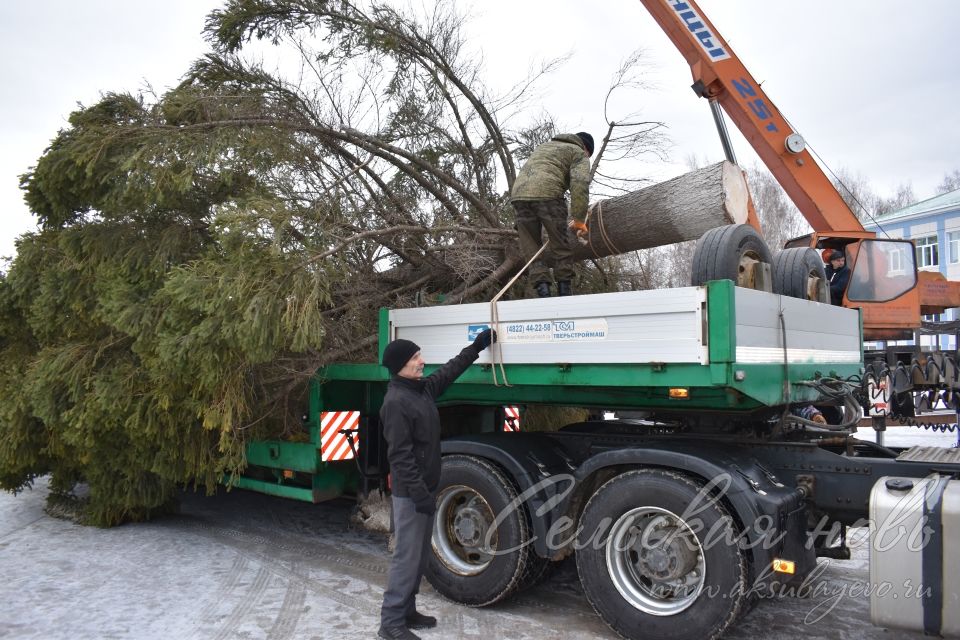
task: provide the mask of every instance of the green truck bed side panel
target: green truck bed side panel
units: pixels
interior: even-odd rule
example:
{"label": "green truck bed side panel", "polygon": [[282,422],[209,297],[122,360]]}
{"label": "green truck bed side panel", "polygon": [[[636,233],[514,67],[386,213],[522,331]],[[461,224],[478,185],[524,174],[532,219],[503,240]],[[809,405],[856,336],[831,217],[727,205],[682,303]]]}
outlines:
{"label": "green truck bed side panel", "polygon": [[314,443],[291,442],[270,440],[272,441],[257,441],[249,443],[247,447],[247,460],[248,464],[272,468],[312,473],[316,472],[320,463],[319,451]]}

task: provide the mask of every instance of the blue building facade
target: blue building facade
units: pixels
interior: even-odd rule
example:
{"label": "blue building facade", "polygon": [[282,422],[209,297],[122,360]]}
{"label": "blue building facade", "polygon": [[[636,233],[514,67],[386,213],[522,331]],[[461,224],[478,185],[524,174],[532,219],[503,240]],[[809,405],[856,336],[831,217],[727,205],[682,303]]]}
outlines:
{"label": "blue building facade", "polygon": [[[919,270],[938,271],[951,280],[960,280],[960,190],[955,190],[914,204],[902,209],[879,216],[874,221],[864,222],[864,227],[882,237],[913,240],[916,246],[916,262]],[[943,349],[956,349],[955,336],[939,336],[939,343],[935,336],[922,336],[923,345]],[[927,316],[924,320],[956,320],[960,315],[960,309],[950,309],[940,316]]]}

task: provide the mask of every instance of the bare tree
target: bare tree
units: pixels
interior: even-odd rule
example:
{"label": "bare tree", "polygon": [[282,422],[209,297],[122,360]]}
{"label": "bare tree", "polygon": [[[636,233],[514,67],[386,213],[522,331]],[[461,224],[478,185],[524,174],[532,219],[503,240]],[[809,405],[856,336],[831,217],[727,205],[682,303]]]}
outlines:
{"label": "bare tree", "polygon": [[960,189],[960,169],[954,169],[953,172],[945,173],[942,182],[936,187],[936,194],[940,195],[946,193]]}
{"label": "bare tree", "polygon": [[665,122],[645,120],[640,111],[633,111],[620,116],[615,113],[615,101],[626,94],[627,99],[641,92],[649,93],[651,87],[644,81],[645,64],[643,49],[637,49],[626,58],[611,78],[611,83],[604,100],[604,114],[607,130],[600,144],[591,170],[592,190],[595,194],[608,196],[635,190],[642,186],[654,183],[648,177],[633,175],[616,174],[611,171],[598,171],[601,159],[612,169],[612,164],[619,161],[633,160],[649,155],[665,161],[666,138],[664,133]]}
{"label": "bare tree", "polygon": [[781,186],[769,171],[757,165],[754,165],[747,170],[749,187],[767,245],[775,252],[784,245],[786,241],[810,232],[810,227]]}
{"label": "bare tree", "polygon": [[908,183],[901,183],[897,188],[893,195],[886,197],[878,196],[876,200],[875,209],[875,215],[882,215],[897,211],[917,202],[917,198],[914,192],[912,185]]}
{"label": "bare tree", "polygon": [[833,182],[842,198],[861,221],[868,221],[875,213],[877,197],[868,179],[861,173],[854,173],[851,169],[842,168],[834,174]]}

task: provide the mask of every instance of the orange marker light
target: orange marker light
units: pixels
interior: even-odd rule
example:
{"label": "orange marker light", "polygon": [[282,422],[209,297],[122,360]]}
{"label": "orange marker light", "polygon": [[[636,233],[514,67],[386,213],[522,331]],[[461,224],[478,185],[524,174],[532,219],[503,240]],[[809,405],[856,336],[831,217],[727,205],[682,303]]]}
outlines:
{"label": "orange marker light", "polygon": [[787,560],[779,559],[773,559],[772,568],[774,572],[779,573],[794,575],[796,570],[795,562]]}
{"label": "orange marker light", "polygon": [[685,388],[669,388],[669,398],[674,399],[689,399],[689,389]]}

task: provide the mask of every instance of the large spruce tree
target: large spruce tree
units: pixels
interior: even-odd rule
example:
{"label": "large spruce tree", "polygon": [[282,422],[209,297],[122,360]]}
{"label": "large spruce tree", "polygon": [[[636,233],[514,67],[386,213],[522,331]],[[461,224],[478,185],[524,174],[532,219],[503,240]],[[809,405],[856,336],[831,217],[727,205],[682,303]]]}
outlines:
{"label": "large spruce tree", "polygon": [[[182,485],[213,488],[225,475],[244,467],[244,443],[263,436],[297,436],[305,380],[324,361],[372,359],[378,307],[485,300],[519,267],[512,216],[505,195],[525,154],[555,131],[549,118],[526,128],[510,129],[506,114],[520,111],[534,80],[552,69],[549,63],[505,95],[491,95],[481,81],[478,65],[463,41],[461,19],[447,2],[419,15],[384,4],[332,0],[232,0],[208,18],[206,30],[213,51],[193,65],[179,86],[161,96],[106,94],[96,105],[78,109],[22,182],[27,202],[39,220],[39,231],[19,238],[17,256],[0,283],[0,487],[17,491],[48,472],[56,492],[67,493],[80,481],[90,486],[86,520],[101,525],[146,518],[167,506]],[[640,154],[661,143],[656,128],[645,124],[606,141]],[[277,71],[254,61],[277,49]]]}

